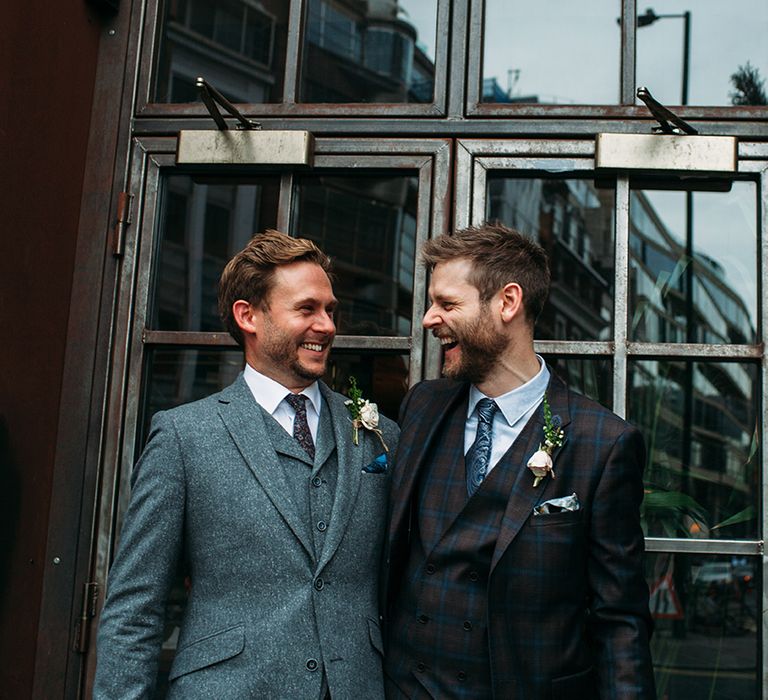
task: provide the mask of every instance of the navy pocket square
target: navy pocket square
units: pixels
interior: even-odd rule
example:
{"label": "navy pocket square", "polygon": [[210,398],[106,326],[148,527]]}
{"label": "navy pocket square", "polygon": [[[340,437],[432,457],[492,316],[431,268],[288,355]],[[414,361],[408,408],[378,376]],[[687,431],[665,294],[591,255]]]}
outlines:
{"label": "navy pocket square", "polygon": [[373,461],[362,468],[362,473],[370,473],[375,474],[384,473],[388,470],[387,453],[382,453],[373,460]]}

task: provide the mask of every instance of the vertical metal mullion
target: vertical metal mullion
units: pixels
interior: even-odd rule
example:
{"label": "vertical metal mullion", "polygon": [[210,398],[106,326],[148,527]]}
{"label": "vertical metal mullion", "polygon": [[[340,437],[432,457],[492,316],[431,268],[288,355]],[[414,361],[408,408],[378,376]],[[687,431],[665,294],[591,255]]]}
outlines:
{"label": "vertical metal mullion", "polygon": [[294,178],[292,173],[281,175],[278,203],[277,222],[277,229],[288,234],[292,221],[292,206],[293,200]]}
{"label": "vertical metal mullion", "polygon": [[627,413],[626,401],[627,397],[627,345],[629,258],[629,178],[618,176],[616,184],[615,206],[614,213],[615,243],[614,306],[614,346],[613,369],[613,412],[624,418]]}
{"label": "vertical metal mullion", "polygon": [[303,34],[303,25],[302,20],[304,13],[304,0],[291,0],[289,12],[283,90],[283,103],[292,104],[296,102],[298,84],[299,64],[301,60],[301,38]]}
{"label": "vertical metal mullion", "polygon": [[456,0],[452,3],[451,32],[451,58],[448,73],[448,116],[456,118],[464,116],[465,106],[465,93],[467,82],[475,81],[478,76],[467,71],[468,63],[471,69],[475,62],[467,60],[468,42],[468,23],[469,13],[468,8],[469,0]]}
{"label": "vertical metal mullion", "polygon": [[426,273],[418,263],[419,253],[430,232],[430,213],[432,201],[432,190],[434,175],[434,164],[431,159],[429,163],[420,168],[418,180],[417,222],[415,248],[416,252],[414,276],[411,331],[411,342],[409,366],[409,387],[422,379],[423,366],[424,334],[421,323],[425,309],[426,283]]}
{"label": "vertical metal mullion", "polygon": [[620,82],[620,104],[635,104],[636,60],[636,30],[637,4],[636,0],[624,0],[622,7],[621,24],[621,59]]}
{"label": "vertical metal mullion", "polygon": [[[766,450],[764,446],[765,437],[768,433],[768,367],[768,356],[765,349],[765,337],[768,326],[768,306],[763,297],[768,287],[768,205],[768,168],[761,171],[759,184],[760,194],[758,198],[759,218],[759,289],[758,302],[760,306],[760,332],[759,337],[762,342],[761,373],[761,419],[760,423],[761,433],[759,437],[761,448],[762,497],[761,501],[762,527],[761,535],[763,542],[768,541],[768,471],[766,467]],[[762,667],[761,672],[762,683],[760,697],[768,699],[768,633],[768,587],[765,583],[768,579],[768,558],[764,549],[762,557],[762,619],[761,632],[758,637]]]}

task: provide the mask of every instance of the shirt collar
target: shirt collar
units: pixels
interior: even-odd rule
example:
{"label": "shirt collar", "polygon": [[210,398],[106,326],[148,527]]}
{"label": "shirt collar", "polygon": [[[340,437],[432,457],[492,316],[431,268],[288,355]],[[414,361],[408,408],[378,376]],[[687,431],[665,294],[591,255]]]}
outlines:
{"label": "shirt collar", "polygon": [[[278,382],[257,371],[246,363],[243,373],[245,380],[255,399],[268,413],[273,414],[290,391]],[[304,389],[300,393],[307,396],[315,411],[319,416],[322,397],[318,382],[316,381]]]}
{"label": "shirt collar", "polygon": [[[539,372],[526,383],[512,390],[493,399],[498,406],[505,419],[510,426],[514,425],[530,408],[539,402],[544,395],[549,382],[550,374],[542,357],[537,354],[536,356],[540,364]],[[471,416],[475,409],[478,402],[483,398],[488,398],[473,384],[470,388],[467,417]]]}

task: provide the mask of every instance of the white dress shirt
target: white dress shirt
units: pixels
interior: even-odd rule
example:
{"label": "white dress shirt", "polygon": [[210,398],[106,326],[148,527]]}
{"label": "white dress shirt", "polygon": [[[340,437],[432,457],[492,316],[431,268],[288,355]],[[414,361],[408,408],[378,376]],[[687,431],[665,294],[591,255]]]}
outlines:
{"label": "white dress shirt", "polygon": [[[276,381],[258,372],[246,363],[244,370],[244,378],[257,403],[275,419],[286,431],[289,435],[293,435],[293,425],[295,417],[295,411],[284,399],[291,391]],[[313,439],[316,445],[322,398],[317,381],[299,392],[309,398],[306,404],[307,420]]]}
{"label": "white dress shirt", "polygon": [[[540,365],[540,370],[534,377],[521,386],[493,399],[499,408],[494,417],[492,428],[492,448],[488,474],[515,441],[536,409],[542,401],[549,382],[550,374],[543,359],[537,355]],[[465,455],[475,440],[478,420],[477,403],[483,398],[488,398],[473,385],[470,389],[467,418],[465,425],[464,446]]]}

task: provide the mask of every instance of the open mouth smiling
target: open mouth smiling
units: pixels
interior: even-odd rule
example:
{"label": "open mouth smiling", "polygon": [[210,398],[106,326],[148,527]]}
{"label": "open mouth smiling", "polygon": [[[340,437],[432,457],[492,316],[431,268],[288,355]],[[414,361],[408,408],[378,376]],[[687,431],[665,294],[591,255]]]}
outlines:
{"label": "open mouth smiling", "polygon": [[445,337],[439,337],[440,344],[443,350],[448,350],[452,349],[458,345],[457,341],[451,337],[447,336]]}
{"label": "open mouth smiling", "polygon": [[325,345],[319,343],[305,342],[300,345],[302,348],[316,352],[321,352],[325,349]]}

